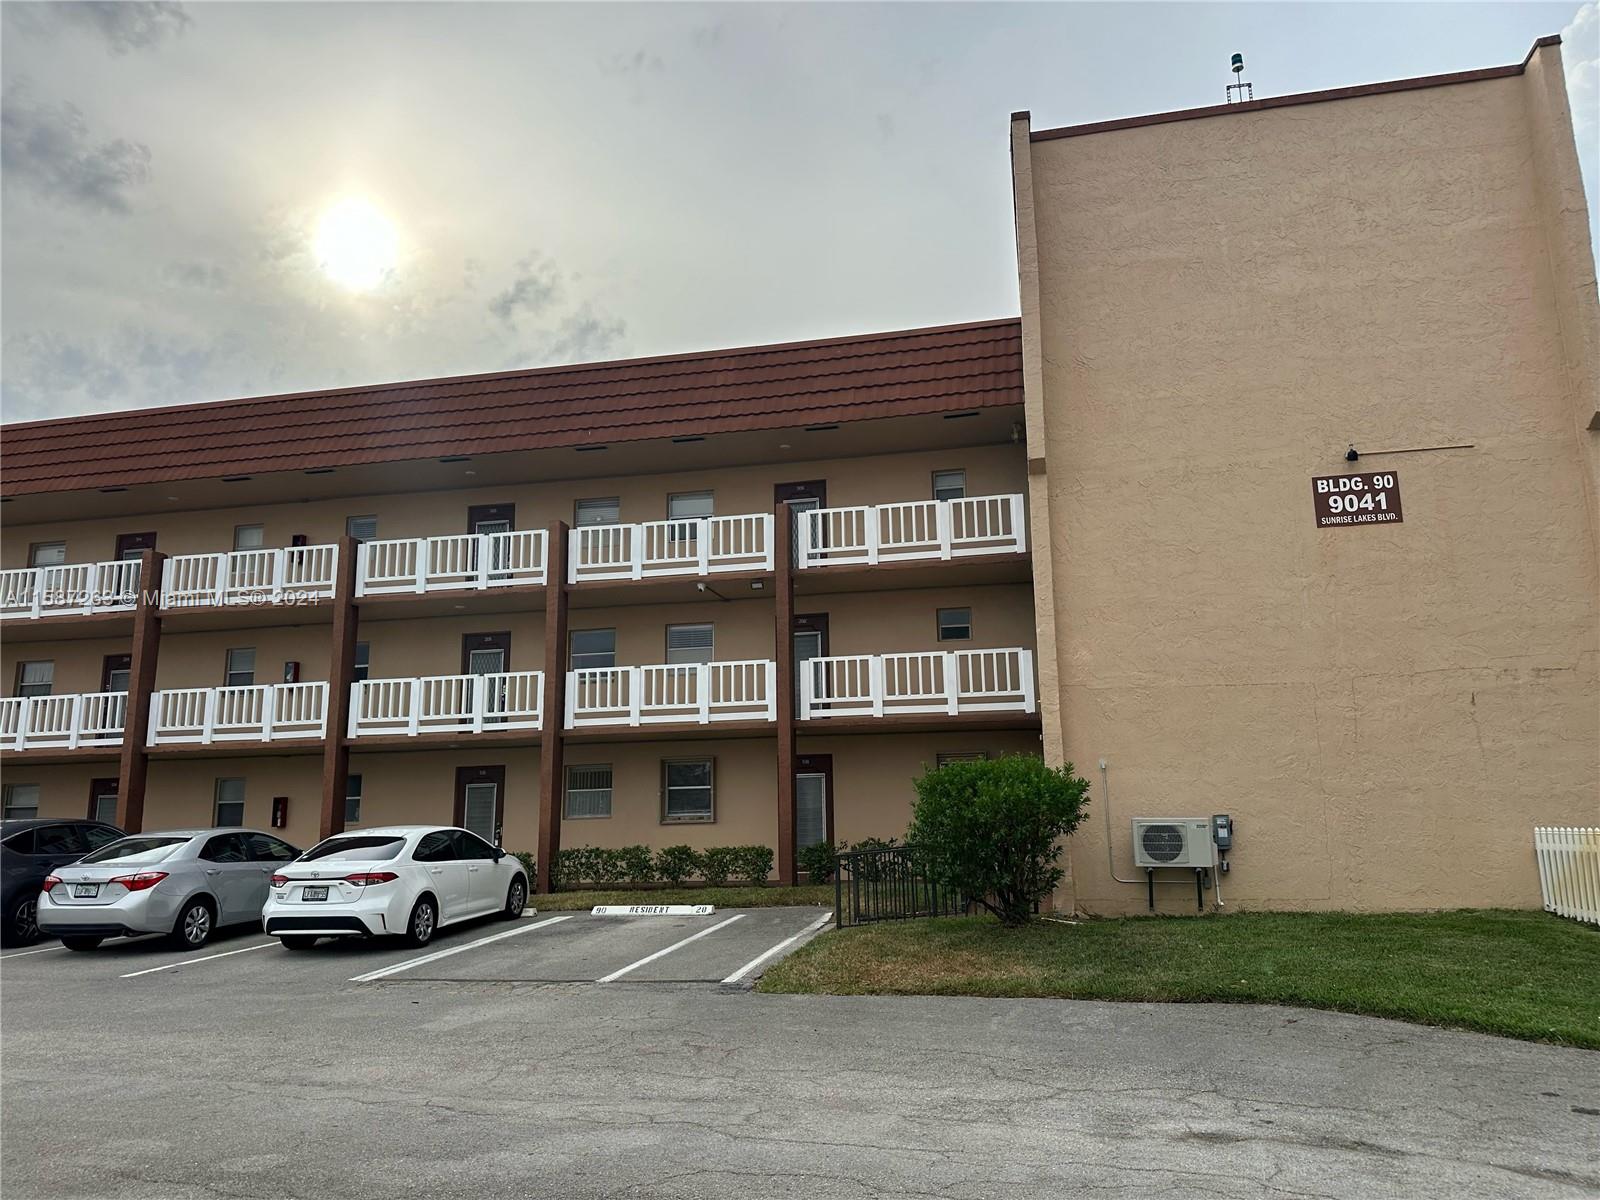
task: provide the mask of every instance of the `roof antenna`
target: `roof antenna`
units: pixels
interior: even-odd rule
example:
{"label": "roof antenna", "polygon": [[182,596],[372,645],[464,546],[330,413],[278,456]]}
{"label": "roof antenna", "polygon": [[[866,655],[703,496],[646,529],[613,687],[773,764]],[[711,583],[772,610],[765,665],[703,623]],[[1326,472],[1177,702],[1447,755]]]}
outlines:
{"label": "roof antenna", "polygon": [[1235,52],[1231,58],[1231,69],[1236,78],[1236,82],[1227,86],[1225,90],[1227,104],[1239,102],[1253,101],[1253,86],[1250,82],[1240,80],[1244,65],[1243,54]]}

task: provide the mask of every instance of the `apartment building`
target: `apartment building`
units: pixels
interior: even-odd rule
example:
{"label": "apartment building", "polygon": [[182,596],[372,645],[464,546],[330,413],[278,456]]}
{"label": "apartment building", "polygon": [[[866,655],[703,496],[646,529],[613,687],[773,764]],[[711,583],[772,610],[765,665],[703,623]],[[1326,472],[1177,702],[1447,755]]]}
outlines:
{"label": "apartment building", "polygon": [[1039,750],[1017,320],[930,330],[19,424],[6,429],[3,700],[6,815],[92,814],[131,828],[238,822],[277,828],[300,845],[342,828],[402,821],[453,821],[540,857],[541,875],[558,845],[770,844],[788,881],[799,845],[904,834],[914,774],[949,757]]}
{"label": "apartment building", "polygon": [[[793,881],[797,846],[904,833],[916,774],[953,756],[1041,753],[1094,783],[1090,820],[1071,840],[1059,907],[1114,914],[1147,906],[1147,876],[1134,865],[1131,818],[1234,816],[1227,903],[1243,907],[1365,909],[1538,904],[1532,826],[1600,824],[1600,312],[1557,39],[1512,66],[1056,129],[1012,119],[1021,320],[17,424],[6,427],[0,728],[6,815],[100,815],[130,828],[246,821],[300,842],[362,823],[454,820],[548,863],[558,845],[771,844],[781,880]],[[1155,906],[1194,910],[1193,881],[1180,876]]]}

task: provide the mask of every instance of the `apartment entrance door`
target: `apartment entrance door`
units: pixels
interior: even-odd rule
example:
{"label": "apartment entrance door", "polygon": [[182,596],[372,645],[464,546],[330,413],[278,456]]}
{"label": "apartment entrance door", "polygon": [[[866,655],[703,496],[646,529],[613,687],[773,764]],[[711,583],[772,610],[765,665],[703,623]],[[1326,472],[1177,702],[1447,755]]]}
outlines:
{"label": "apartment entrance door", "polygon": [[791,544],[796,544],[796,529],[801,513],[826,506],[826,480],[813,480],[775,484],[775,503],[784,505],[789,509]]}
{"label": "apartment entrance door", "polygon": [[809,667],[810,660],[828,656],[828,613],[795,615],[792,626],[793,662],[796,714],[800,713],[802,680]]}
{"label": "apartment entrance door", "polygon": [[111,825],[115,825],[119,782],[117,778],[91,779],[89,790],[88,819]]}
{"label": "apartment entrance door", "polygon": [[[514,504],[470,506],[467,511],[467,532],[474,534],[493,534],[508,533],[514,528],[515,508]],[[503,577],[510,562],[508,539],[498,539],[490,544],[490,557],[489,568],[492,573]]]}
{"label": "apartment entrance door", "polygon": [[494,845],[500,844],[503,816],[503,797],[505,785],[505,767],[501,765],[457,768],[456,777],[455,800],[455,824],[473,833]]}
{"label": "apartment entrance door", "polygon": [[139,559],[145,550],[155,548],[157,536],[155,532],[124,533],[117,537],[115,545],[115,556],[118,560]]}
{"label": "apartment entrance door", "polygon": [[806,755],[797,757],[795,779],[795,851],[830,840],[833,836],[833,767],[831,755]]}
{"label": "apartment entrance door", "polygon": [[[462,643],[462,674],[474,676],[498,675],[508,671],[511,636],[509,631],[464,635]],[[504,723],[506,703],[506,680],[480,680],[475,686],[488,689],[483,702],[486,723]]]}

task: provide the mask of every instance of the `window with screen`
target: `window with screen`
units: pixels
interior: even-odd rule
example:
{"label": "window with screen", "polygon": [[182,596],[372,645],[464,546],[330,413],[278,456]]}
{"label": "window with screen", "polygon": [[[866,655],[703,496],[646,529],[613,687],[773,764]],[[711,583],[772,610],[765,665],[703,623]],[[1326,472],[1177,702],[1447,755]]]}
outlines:
{"label": "window with screen", "polygon": [[595,629],[591,630],[573,630],[570,635],[570,669],[577,670],[615,667],[616,663],[616,640],[615,629]]}
{"label": "window with screen", "polygon": [[224,685],[230,687],[249,686],[254,684],[256,653],[255,648],[232,648],[226,652],[225,675]]}
{"label": "window with screen", "polygon": [[714,655],[714,624],[695,624],[691,625],[667,625],[666,630],[666,662],[670,664],[695,664],[712,662]]}
{"label": "window with screen", "polygon": [[30,546],[29,565],[35,567],[49,567],[63,565],[66,561],[66,544],[63,540],[48,542],[36,543]]}
{"label": "window with screen", "polygon": [[971,640],[972,635],[971,608],[948,608],[937,610],[937,636],[939,642]]}
{"label": "window with screen", "polygon": [[611,816],[612,806],[613,768],[608,764],[575,764],[567,766],[565,817],[571,819],[602,818]]}
{"label": "window with screen", "polygon": [[234,533],[233,550],[238,551],[248,551],[261,549],[265,546],[264,526],[259,524],[235,526]]}
{"label": "window with screen", "polygon": [[964,497],[966,492],[965,470],[947,470],[933,473],[933,499],[938,500],[952,500]]}
{"label": "window with screen", "polygon": [[358,824],[361,819],[361,807],[363,783],[362,775],[358,773],[349,773],[347,777],[345,792],[345,825]]}
{"label": "window with screen", "polygon": [[3,789],[3,819],[29,819],[37,817],[40,795],[40,786],[36,784],[4,784]]}
{"label": "window with screen", "polygon": [[663,763],[663,822],[711,822],[714,818],[714,761],[709,759],[667,761]]}
{"label": "window with screen", "polygon": [[245,780],[241,778],[223,778],[216,780],[215,785],[213,825],[217,827],[237,826],[244,824],[245,804]]}
{"label": "window with screen", "polygon": [[53,685],[53,661],[37,660],[20,662],[18,666],[15,694],[22,697],[51,695]]}
{"label": "window with screen", "polygon": [[346,534],[358,541],[368,541],[376,539],[378,531],[378,519],[376,515],[348,516],[346,524]]}
{"label": "window with screen", "polygon": [[620,500],[616,497],[578,499],[575,504],[574,523],[579,526],[610,525],[620,523]]}

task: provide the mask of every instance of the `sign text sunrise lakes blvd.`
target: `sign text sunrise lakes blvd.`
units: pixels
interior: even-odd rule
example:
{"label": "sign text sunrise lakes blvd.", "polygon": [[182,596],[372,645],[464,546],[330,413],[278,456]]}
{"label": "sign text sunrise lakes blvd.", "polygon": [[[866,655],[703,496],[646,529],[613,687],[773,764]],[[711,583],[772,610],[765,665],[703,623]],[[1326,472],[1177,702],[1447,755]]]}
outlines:
{"label": "sign text sunrise lakes blvd.", "polygon": [[1312,481],[1316,523],[1319,528],[1396,523],[1403,520],[1398,478],[1394,472],[1315,477]]}

